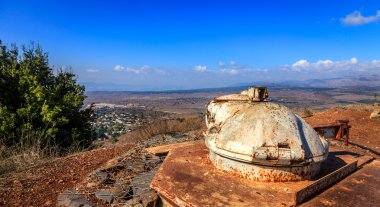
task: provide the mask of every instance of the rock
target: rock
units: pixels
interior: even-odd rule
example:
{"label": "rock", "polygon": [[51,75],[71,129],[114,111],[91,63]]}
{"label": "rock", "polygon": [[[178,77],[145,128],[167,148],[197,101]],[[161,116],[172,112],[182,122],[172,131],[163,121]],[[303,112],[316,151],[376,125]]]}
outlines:
{"label": "rock", "polygon": [[184,134],[183,134],[179,132],[173,132],[172,135],[173,138],[180,138],[184,137]]}
{"label": "rock", "polygon": [[101,190],[95,193],[95,195],[98,199],[106,201],[107,203],[111,203],[113,199],[113,198],[112,194],[110,190],[101,189]]}
{"label": "rock", "polygon": [[140,161],[130,161],[125,163],[126,167],[126,169],[127,169],[135,173],[139,173],[144,171],[145,163],[146,162]]}
{"label": "rock", "polygon": [[117,164],[113,166],[106,169],[104,169],[108,172],[110,172],[115,173],[120,171],[124,169],[124,166],[120,163],[118,164]]}
{"label": "rock", "polygon": [[101,181],[102,182],[108,178],[108,173],[100,171],[101,172],[96,172],[94,176],[95,178],[99,178]]}
{"label": "rock", "polygon": [[115,183],[115,180],[111,179],[107,179],[103,181],[102,184],[111,185]]}
{"label": "rock", "polygon": [[[151,181],[165,157],[160,157],[149,153],[145,150],[145,146],[154,146],[170,144],[186,141],[197,140],[196,136],[178,133],[171,135],[158,135],[137,144],[121,156],[107,163],[107,165],[89,174],[82,186],[78,188],[96,196],[99,201],[103,201],[108,203],[112,206],[117,207],[125,206],[144,207],[157,205],[158,196],[150,186]],[[65,206],[69,207],[82,206],[96,206],[87,200],[75,190],[70,190],[59,195],[57,202],[58,206]],[[64,177],[60,182],[68,182]],[[47,182],[56,182],[53,180]],[[99,187],[106,185],[108,187]],[[19,181],[17,184],[22,185]]]}
{"label": "rock", "polygon": [[158,195],[153,191],[151,191],[132,198],[128,200],[124,203],[123,207],[153,207],[158,206]]}
{"label": "rock", "polygon": [[144,167],[145,170],[151,170],[155,168],[156,166],[162,162],[160,158],[161,157],[155,156],[151,156],[150,158],[146,158],[146,161]]}
{"label": "rock", "polygon": [[87,189],[88,188],[91,188],[96,186],[99,184],[94,182],[90,182],[86,184]]}
{"label": "rock", "polygon": [[376,109],[371,113],[370,118],[371,119],[380,119],[380,109]]}
{"label": "rock", "polygon": [[138,198],[133,198],[129,200],[122,206],[125,207],[142,207],[144,206],[140,203],[140,199]]}
{"label": "rock", "polygon": [[156,192],[155,191],[152,191],[145,193],[139,196],[142,206],[147,207],[152,207],[157,206],[158,196]]}
{"label": "rock", "polygon": [[127,182],[126,181],[118,180],[117,180],[114,185],[115,186],[111,188],[111,193],[114,198],[125,198],[128,194],[130,190],[130,188]]}
{"label": "rock", "polygon": [[142,173],[136,176],[132,179],[131,186],[133,193],[134,196],[138,196],[148,192],[150,192],[154,190],[150,188],[150,184],[160,165],[157,165],[153,170],[148,172]]}
{"label": "rock", "polygon": [[70,190],[68,190],[60,194],[57,199],[57,206],[76,207],[95,207],[95,205],[90,202],[91,201],[86,200],[84,196],[79,194],[78,193],[76,190],[72,189]]}
{"label": "rock", "polygon": [[111,191],[112,196],[116,198],[122,198],[126,196],[129,193],[125,191],[121,186],[117,185],[116,185],[110,189]]}

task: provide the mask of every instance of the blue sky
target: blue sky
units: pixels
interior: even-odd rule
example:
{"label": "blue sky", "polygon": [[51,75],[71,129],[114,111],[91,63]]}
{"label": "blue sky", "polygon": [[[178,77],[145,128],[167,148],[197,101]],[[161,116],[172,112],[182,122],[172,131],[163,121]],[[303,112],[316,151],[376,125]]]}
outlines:
{"label": "blue sky", "polygon": [[314,78],[337,77],[344,75],[363,75],[380,72],[380,3],[376,1],[347,0],[331,1],[194,1],[144,1],[36,1],[0,0],[0,38],[6,44],[16,43],[18,45],[27,44],[31,41],[38,42],[48,52],[51,66],[71,66],[74,72],[78,74],[78,80],[94,90],[153,90],[182,89],[226,86],[253,83],[257,81],[278,82],[285,80],[305,80]]}

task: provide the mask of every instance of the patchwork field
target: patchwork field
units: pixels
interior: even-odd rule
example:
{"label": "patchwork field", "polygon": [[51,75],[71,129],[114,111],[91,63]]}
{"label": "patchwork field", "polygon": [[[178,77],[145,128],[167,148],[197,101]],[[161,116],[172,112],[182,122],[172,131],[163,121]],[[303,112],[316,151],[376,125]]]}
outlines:
{"label": "patchwork field", "polygon": [[[182,114],[203,113],[207,103],[215,98],[224,94],[237,93],[247,88],[245,85],[244,87],[239,87],[195,90],[179,91],[149,92],[91,92],[87,93],[86,104],[95,103],[107,103],[124,105],[128,105],[132,107],[141,107],[152,110],[175,113]],[[307,108],[311,108],[315,110],[321,110],[341,105],[364,103],[371,104],[379,101],[380,87],[362,87],[340,88],[308,88],[296,87],[272,86],[267,88],[269,89],[271,101],[281,103],[293,109]]]}

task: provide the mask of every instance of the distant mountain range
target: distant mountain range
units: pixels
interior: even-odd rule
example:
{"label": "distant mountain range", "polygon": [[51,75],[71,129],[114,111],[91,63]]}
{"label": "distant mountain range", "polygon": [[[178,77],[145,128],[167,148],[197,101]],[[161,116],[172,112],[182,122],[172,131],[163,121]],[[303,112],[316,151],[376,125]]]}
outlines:
{"label": "distant mountain range", "polygon": [[284,85],[302,87],[325,87],[329,88],[350,87],[379,87],[380,89],[380,75],[376,75],[374,74],[372,75],[365,76],[351,77],[333,78],[319,79],[313,79],[305,81],[290,81],[282,82],[279,84]]}
{"label": "distant mountain range", "polygon": [[173,92],[180,91],[186,92],[207,91],[213,90],[218,91],[221,89],[234,91],[246,88],[248,86],[254,85],[258,86],[277,87],[275,86],[287,87],[301,87],[324,88],[340,88],[344,87],[379,88],[380,90],[380,74],[371,74],[369,75],[362,75],[355,77],[350,76],[338,78],[324,78],[304,80],[301,81],[297,80],[282,81],[278,82],[261,81],[249,83],[242,83],[230,85],[224,87],[206,88],[195,89],[179,88],[175,88],[173,89],[169,86],[165,86],[158,88],[157,87],[141,86],[139,87],[122,84],[106,83],[94,83],[86,82],[81,84],[86,85],[86,92],[103,91],[136,91],[141,92],[148,91],[146,92],[155,91],[157,92],[162,91],[168,92],[173,91]]}

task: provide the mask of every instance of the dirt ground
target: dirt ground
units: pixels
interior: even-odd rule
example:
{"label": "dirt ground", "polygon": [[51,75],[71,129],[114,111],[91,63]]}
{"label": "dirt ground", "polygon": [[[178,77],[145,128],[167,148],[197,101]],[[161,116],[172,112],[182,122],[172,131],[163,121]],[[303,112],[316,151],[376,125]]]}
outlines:
{"label": "dirt ground", "polygon": [[[109,160],[120,155],[133,145],[114,145],[104,148],[76,154],[66,157],[60,158],[34,169],[19,173],[4,175],[0,177],[0,206],[55,206],[58,194],[69,188],[73,187],[80,182],[91,172],[99,168]],[[307,121],[312,124],[320,124],[334,122],[338,119],[349,119],[352,126],[350,133],[350,141],[380,151],[380,120],[373,120],[369,119],[370,111],[350,110],[340,110],[332,109],[327,111],[318,113],[311,117],[307,118]]]}
{"label": "dirt ground", "polygon": [[311,124],[320,124],[333,123],[337,120],[341,120],[346,119],[350,120],[349,124],[351,125],[349,141],[354,143],[359,144],[377,151],[380,151],[380,120],[369,119],[371,111],[361,110],[351,110],[333,109],[332,109],[318,113],[313,116],[306,118],[306,121]]}
{"label": "dirt ground", "polygon": [[31,170],[14,174],[7,174],[0,177],[0,206],[8,207],[13,206],[37,206],[55,206],[58,194],[69,188],[74,187],[77,183],[81,181],[91,172],[100,167],[109,160],[120,155],[131,147],[131,143],[126,145],[112,146],[86,152],[74,154],[70,156],[59,158],[53,161]]}

